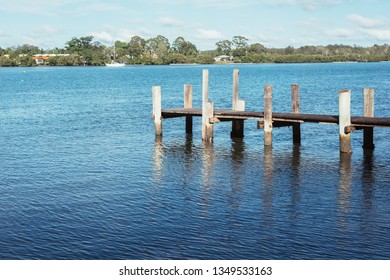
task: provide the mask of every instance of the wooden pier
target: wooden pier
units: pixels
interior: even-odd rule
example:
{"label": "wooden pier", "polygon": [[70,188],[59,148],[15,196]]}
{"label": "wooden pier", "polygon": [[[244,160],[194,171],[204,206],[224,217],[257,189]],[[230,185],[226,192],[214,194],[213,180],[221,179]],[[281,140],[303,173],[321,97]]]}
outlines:
{"label": "wooden pier", "polygon": [[339,90],[339,115],[305,114],[300,114],[300,94],[299,85],[295,84],[291,85],[291,91],[292,113],[287,113],[273,112],[272,107],[272,86],[267,84],[264,88],[264,110],[259,112],[249,111],[245,111],[245,101],[239,99],[238,91],[239,81],[239,69],[234,69],[233,74],[232,109],[222,110],[214,108],[214,103],[208,99],[208,69],[203,70],[202,95],[202,108],[193,108],[192,103],[192,85],[184,85],[184,108],[164,109],[161,108],[161,87],[157,86],[152,88],[153,94],[153,113],[152,118],[155,124],[155,130],[156,136],[162,136],[162,120],[170,118],[185,117],[186,121],[186,133],[192,133],[192,117],[202,117],[202,139],[205,141],[213,141],[213,127],[215,123],[226,121],[232,121],[232,126],[231,137],[244,137],[244,121],[248,119],[254,119],[258,120],[258,128],[264,130],[264,146],[268,147],[272,147],[272,129],[279,127],[292,126],[293,138],[293,144],[301,145],[301,133],[300,128],[301,124],[306,122],[313,123],[339,125],[340,153],[351,153],[351,132],[358,130],[364,130],[363,149],[374,149],[374,135],[373,131],[374,127],[390,127],[390,118],[382,118],[374,117],[374,89],[370,88],[363,89],[364,99],[364,116],[351,116],[350,110],[351,104],[351,90]]}

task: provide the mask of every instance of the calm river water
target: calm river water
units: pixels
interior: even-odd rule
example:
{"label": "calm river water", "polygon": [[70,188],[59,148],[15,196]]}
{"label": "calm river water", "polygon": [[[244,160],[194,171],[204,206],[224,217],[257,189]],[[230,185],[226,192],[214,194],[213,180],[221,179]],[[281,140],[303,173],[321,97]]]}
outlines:
{"label": "calm river water", "polygon": [[200,107],[202,68],[208,68],[210,75],[210,98],[217,108],[231,108],[232,74],[234,68],[240,68],[240,98],[245,100],[247,110],[263,110],[263,85],[272,84],[274,89],[274,112],[290,112],[290,85],[297,82],[301,87],[301,112],[306,113],[338,114],[338,90],[352,89],[352,115],[363,115],[363,87],[376,88],[375,116],[390,117],[390,63],[345,63],[339,64],[323,64],[129,67],[114,69],[102,67],[46,68],[0,68],[0,259],[390,259],[390,129],[375,129],[375,151],[371,153],[362,152],[362,131],[352,133],[353,156],[339,156],[338,127],[333,125],[302,124],[302,147],[293,147],[290,128],[275,129],[273,150],[264,150],[262,130],[256,130],[256,121],[246,121],[244,140],[231,140],[230,135],[231,123],[215,124],[214,144],[202,144],[200,119],[194,119],[194,135],[185,136],[183,119],[171,119],[163,121],[164,137],[155,140],[152,115],[151,86],[162,85],[164,107],[183,107],[183,84],[194,84],[194,107]]}

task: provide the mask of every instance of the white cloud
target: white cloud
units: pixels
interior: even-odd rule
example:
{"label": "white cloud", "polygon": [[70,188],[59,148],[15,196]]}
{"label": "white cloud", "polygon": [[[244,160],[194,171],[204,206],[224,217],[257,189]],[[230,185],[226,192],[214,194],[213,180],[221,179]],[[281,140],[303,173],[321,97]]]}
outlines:
{"label": "white cloud", "polygon": [[0,11],[11,12],[24,13],[38,15],[52,16],[56,14],[55,12],[59,10],[61,6],[72,3],[78,3],[78,0],[36,0],[33,2],[30,0],[18,0],[16,1],[7,1],[7,3],[0,6]]}
{"label": "white cloud", "polygon": [[376,40],[385,41],[389,41],[390,39],[390,31],[389,29],[385,30],[377,29],[362,29],[361,31],[372,38]]}
{"label": "white cloud", "polygon": [[106,25],[108,26],[104,26],[104,30],[99,32],[92,32],[87,35],[90,35],[94,37],[94,41],[98,41],[104,44],[109,45],[118,40],[124,42],[129,42],[133,36],[150,37],[150,33],[151,34],[149,30],[144,28],[141,28],[135,31],[133,30],[125,29]]}
{"label": "white cloud", "polygon": [[208,40],[219,40],[224,38],[223,34],[215,30],[211,30],[200,28],[198,28],[197,31],[196,37],[197,39]]}
{"label": "white cloud", "polygon": [[337,29],[332,29],[326,30],[324,31],[325,35],[335,38],[351,38],[353,37],[355,33],[353,30],[344,28],[335,28]]}
{"label": "white cloud", "polygon": [[57,29],[51,26],[46,24],[47,25],[43,25],[39,27],[39,31],[45,34],[50,35],[57,33],[58,31]]}
{"label": "white cloud", "polygon": [[163,26],[170,27],[180,27],[184,26],[184,23],[175,19],[168,17],[160,17],[158,23]]}
{"label": "white cloud", "polygon": [[7,37],[10,35],[8,33],[0,29],[0,37]]}
{"label": "white cloud", "polygon": [[112,44],[112,43],[114,40],[113,36],[107,32],[105,31],[101,31],[103,32],[92,32],[91,35],[93,36],[95,41],[99,41],[105,44]]}
{"label": "white cloud", "polygon": [[370,18],[364,17],[356,14],[352,14],[348,16],[347,19],[350,23],[355,24],[360,27],[366,28],[370,28],[375,27],[382,26],[386,24],[386,19],[382,18]]}
{"label": "white cloud", "polygon": [[259,1],[253,0],[243,0],[239,1],[235,0],[193,0],[194,4],[201,7],[225,8],[227,9],[236,8],[249,5],[259,4]]}
{"label": "white cloud", "polygon": [[368,18],[357,14],[352,14],[347,17],[348,22],[352,24],[360,34],[365,35],[366,39],[372,39],[376,41],[386,41],[390,40],[389,20],[383,17]]}
{"label": "white cloud", "polygon": [[121,11],[123,8],[121,6],[111,3],[94,3],[88,6],[88,10],[100,12]]}
{"label": "white cloud", "polygon": [[298,5],[304,9],[304,10],[311,11],[319,10],[323,8],[332,6],[348,2],[351,0],[275,0],[273,1],[267,1],[279,5],[288,5],[286,4],[293,5]]}
{"label": "white cloud", "polygon": [[132,30],[124,29],[118,29],[116,33],[116,37],[115,40],[119,40],[124,42],[128,42],[130,41],[132,37],[136,35]]}

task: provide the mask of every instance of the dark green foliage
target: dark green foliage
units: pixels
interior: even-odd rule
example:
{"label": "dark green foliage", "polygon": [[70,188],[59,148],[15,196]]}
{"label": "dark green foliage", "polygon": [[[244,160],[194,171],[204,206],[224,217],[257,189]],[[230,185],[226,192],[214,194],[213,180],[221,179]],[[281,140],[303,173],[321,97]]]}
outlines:
{"label": "dark green foliage", "polygon": [[[259,43],[248,45],[248,39],[242,36],[235,36],[230,40],[217,41],[215,50],[199,51],[195,45],[181,37],[177,37],[171,45],[166,37],[159,35],[153,38],[145,39],[139,36],[134,36],[127,42],[115,41],[115,60],[129,64],[154,65],[195,63],[202,64],[210,64],[215,63],[214,57],[221,55],[233,56],[233,63],[315,63],[356,61],[361,62],[390,61],[390,49],[388,44],[380,45],[376,44],[370,47],[351,46],[338,44],[323,46],[304,46],[297,48],[290,46],[283,48],[268,48]],[[58,48],[50,50],[43,50],[36,46],[26,44],[5,49],[0,48],[0,66],[35,66],[37,62],[31,57],[35,54],[51,54],[50,58],[38,63],[53,66],[79,66],[84,65],[101,66],[114,59],[114,46],[106,46],[99,42],[93,41],[93,36],[85,36],[78,38],[74,37],[66,43],[64,49]],[[231,61],[224,61],[221,63],[232,63]]]}

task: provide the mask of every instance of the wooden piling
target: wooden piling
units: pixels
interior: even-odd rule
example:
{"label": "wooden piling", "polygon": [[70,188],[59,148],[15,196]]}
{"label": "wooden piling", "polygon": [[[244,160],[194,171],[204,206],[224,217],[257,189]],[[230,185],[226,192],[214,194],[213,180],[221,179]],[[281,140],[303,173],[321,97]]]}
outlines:
{"label": "wooden piling", "polygon": [[[300,93],[299,86],[298,84],[295,84],[291,85],[292,107],[292,113],[295,114],[299,114],[300,112]],[[293,127],[293,144],[301,145],[301,127],[300,123],[295,123],[297,124],[293,124],[292,129]]]}
{"label": "wooden piling", "polygon": [[[372,88],[364,88],[363,92],[364,96],[364,117],[374,117],[374,96],[375,90]],[[364,149],[373,150],[375,147],[373,138],[374,134],[374,130],[372,126],[368,128],[364,128],[363,133],[363,147]]]}
{"label": "wooden piling", "polygon": [[154,119],[155,129],[155,135],[158,136],[162,136],[162,126],[161,107],[161,87],[159,86],[156,86],[152,87],[153,110],[153,114],[152,119]]}
{"label": "wooden piling", "polygon": [[273,128],[272,121],[272,85],[266,85],[264,88],[264,145],[267,146],[272,146],[272,126]]}
{"label": "wooden piling", "polygon": [[349,90],[340,90],[339,93],[339,128],[340,148],[340,152],[343,153],[350,153],[352,152],[351,145],[351,135],[350,133],[346,133],[347,129],[347,128],[351,126],[351,115],[350,111],[351,95],[351,91]]}
{"label": "wooden piling", "polygon": [[[193,106],[193,93],[192,86],[191,84],[188,84],[184,85],[184,108],[192,108]],[[192,116],[186,116],[186,133],[188,134],[192,134],[193,130],[193,120]]]}
{"label": "wooden piling", "polygon": [[232,101],[232,109],[234,110],[238,110],[237,107],[238,102],[239,98],[239,71],[238,69],[234,69],[233,74],[233,84]]}
{"label": "wooden piling", "polygon": [[[237,111],[244,111],[245,109],[245,101],[243,100],[239,100],[239,71],[240,70],[236,69],[233,72],[233,81],[232,102],[232,110]],[[244,136],[244,120],[232,120],[232,126],[231,137],[233,138],[237,137],[238,138],[243,138]]]}
{"label": "wooden piling", "polygon": [[214,141],[213,140],[213,125],[214,124],[210,123],[210,118],[213,118],[213,102],[209,101],[208,100],[208,79],[209,73],[207,69],[203,70],[202,92],[202,140],[210,142]]}

